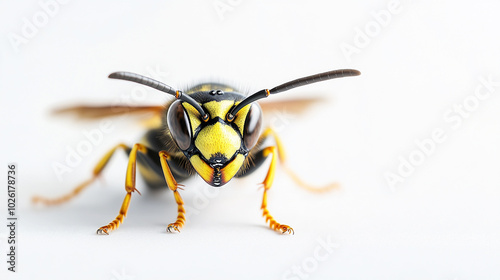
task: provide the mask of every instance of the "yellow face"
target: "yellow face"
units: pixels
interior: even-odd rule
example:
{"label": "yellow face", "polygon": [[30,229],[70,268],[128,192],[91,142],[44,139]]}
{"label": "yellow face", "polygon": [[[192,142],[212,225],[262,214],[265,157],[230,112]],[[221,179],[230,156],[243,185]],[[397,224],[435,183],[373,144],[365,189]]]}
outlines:
{"label": "yellow face", "polygon": [[[250,149],[254,146],[260,132],[261,108],[256,104],[249,104],[240,110],[232,122],[227,121],[226,117],[229,111],[239,101],[229,100],[212,100],[204,103],[203,107],[210,116],[207,122],[202,121],[199,112],[187,102],[173,103],[169,113],[169,119],[180,119],[184,113],[185,125],[189,131],[180,135],[172,134],[177,144],[187,157],[198,174],[209,184],[215,187],[223,186],[236,175],[242,166]],[[181,130],[169,123],[170,130]]]}
{"label": "yellow face", "polygon": [[223,100],[217,101],[213,100],[202,104],[211,118],[206,122],[201,121],[198,111],[188,103],[182,104],[187,114],[191,128],[191,133],[194,146],[199,153],[194,153],[189,159],[191,163],[199,175],[209,184],[213,186],[222,186],[234,177],[243,164],[250,147],[246,147],[243,140],[245,121],[251,105],[247,106],[240,111],[233,122],[227,122],[226,117],[228,112],[235,104],[235,100]]}

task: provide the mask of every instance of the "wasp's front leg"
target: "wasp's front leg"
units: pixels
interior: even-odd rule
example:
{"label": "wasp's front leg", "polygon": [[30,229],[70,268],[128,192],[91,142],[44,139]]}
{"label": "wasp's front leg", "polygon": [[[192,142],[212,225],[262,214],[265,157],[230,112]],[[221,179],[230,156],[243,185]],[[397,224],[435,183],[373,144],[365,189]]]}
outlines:
{"label": "wasp's front leg", "polygon": [[[129,159],[127,168],[125,184],[125,189],[127,193],[125,197],[119,212],[118,216],[111,222],[107,225],[100,227],[97,231],[98,234],[109,234],[109,232],[118,228],[123,221],[127,214],[130,202],[132,192],[136,191],[140,194],[135,188],[136,182],[136,172],[137,152],[147,153],[148,148],[142,144],[136,143],[130,151],[129,155]],[[105,157],[100,165],[104,166],[109,160],[114,150],[111,150]],[[123,145],[116,146],[121,147],[127,150],[130,149]]]}
{"label": "wasp's front leg", "polygon": [[261,153],[263,158],[267,158],[271,154],[271,161],[269,169],[267,175],[262,183],[264,190],[261,208],[263,212],[263,215],[268,223],[270,228],[283,234],[287,233],[288,234],[294,234],[292,227],[282,224],[278,223],[269,212],[267,208],[267,191],[271,188],[274,178],[275,171],[277,159],[277,148],[273,146],[267,147],[263,149]]}
{"label": "wasp's front leg", "polygon": [[270,147],[267,147],[256,153],[256,159],[265,159],[271,155],[271,162],[266,176],[262,184],[264,189],[261,207],[261,209],[266,220],[266,222],[269,222],[269,226],[270,228],[283,234],[293,234],[294,232],[291,226],[278,223],[273,217],[270,213],[267,207],[267,191],[271,188],[274,178],[276,166],[277,158],[277,149],[274,145]]}
{"label": "wasp's front leg", "polygon": [[236,176],[238,177],[242,177],[250,174],[254,171],[271,155],[271,160],[269,168],[266,176],[264,180],[261,184],[264,189],[261,207],[261,209],[266,220],[269,224],[270,228],[283,234],[293,234],[294,232],[290,226],[278,223],[273,217],[270,213],[267,207],[267,191],[271,188],[274,178],[276,166],[278,155],[278,147],[274,146],[266,147],[261,149],[258,144],[249,154],[248,161],[242,169]]}
{"label": "wasp's front leg", "polygon": [[169,224],[167,228],[167,232],[180,232],[180,228],[182,228],[185,223],[185,214],[184,203],[178,191],[180,185],[176,181],[172,173],[168,164],[168,161],[171,160],[171,156],[165,151],[160,151],[159,154],[162,168],[166,182],[169,188],[173,191],[176,202],[178,206],[178,214],[176,222]]}

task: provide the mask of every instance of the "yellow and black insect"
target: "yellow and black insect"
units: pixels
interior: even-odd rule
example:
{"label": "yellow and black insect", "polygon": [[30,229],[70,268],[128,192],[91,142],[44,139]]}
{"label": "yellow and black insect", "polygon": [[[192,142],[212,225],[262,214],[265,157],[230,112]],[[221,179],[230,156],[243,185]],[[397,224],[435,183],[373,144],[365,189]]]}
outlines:
{"label": "yellow and black insect", "polygon": [[[108,78],[126,80],[151,87],[175,96],[175,100],[163,107],[161,113],[162,120],[161,125],[148,131],[141,142],[131,146],[120,144],[111,149],[98,163],[94,169],[92,178],[84,182],[67,195],[57,199],[50,199],[35,197],[33,201],[48,204],[56,204],[66,201],[75,196],[95,180],[102,171],[116,150],[123,149],[129,157],[125,183],[126,195],[118,215],[113,221],[97,230],[97,234],[108,234],[119,227],[127,213],[132,193],[136,191],[136,163],[146,182],[152,188],[168,187],[173,192],[178,208],[177,220],[167,226],[167,232],[179,232],[185,222],[185,213],[184,204],[179,191],[180,186],[179,182],[197,174],[207,183],[214,187],[221,187],[235,177],[243,177],[253,172],[270,156],[271,160],[267,174],[262,184],[264,188],[261,210],[270,228],[281,233],[294,233],[290,226],[278,223],[267,210],[267,193],[273,182],[277,160],[284,161],[284,151],[280,140],[275,132],[269,127],[262,132],[262,108],[254,101],[300,86],[336,78],[359,75],[360,71],[348,69],[326,72],[294,80],[270,89],[264,89],[246,97],[230,86],[214,83],[201,84],[189,89],[185,93],[153,79],[129,72],[117,72],[110,74]],[[261,144],[268,138],[274,138],[275,146],[265,146]],[[157,110],[157,107],[137,107],[137,110]],[[289,171],[293,178],[300,184],[304,184],[299,178]],[[95,107],[98,112],[112,107]]]}

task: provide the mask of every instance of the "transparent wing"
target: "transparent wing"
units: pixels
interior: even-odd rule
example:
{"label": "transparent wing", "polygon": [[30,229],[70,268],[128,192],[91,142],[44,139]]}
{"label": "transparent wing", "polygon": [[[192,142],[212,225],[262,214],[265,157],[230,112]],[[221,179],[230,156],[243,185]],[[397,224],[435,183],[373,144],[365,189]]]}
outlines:
{"label": "transparent wing", "polygon": [[326,99],[319,97],[310,97],[308,98],[304,98],[290,99],[279,101],[271,101],[266,100],[266,101],[259,102],[265,116],[268,116],[277,113],[284,113],[292,115],[302,114],[312,107],[321,103],[326,102]]}
{"label": "transparent wing", "polygon": [[116,105],[76,105],[66,107],[58,108],[52,111],[52,114],[58,117],[67,116],[73,116],[82,120],[97,120],[102,118],[124,116],[128,114],[132,115],[140,119],[142,125],[149,127],[158,127],[161,121],[162,112],[167,108],[164,106],[138,106]]}

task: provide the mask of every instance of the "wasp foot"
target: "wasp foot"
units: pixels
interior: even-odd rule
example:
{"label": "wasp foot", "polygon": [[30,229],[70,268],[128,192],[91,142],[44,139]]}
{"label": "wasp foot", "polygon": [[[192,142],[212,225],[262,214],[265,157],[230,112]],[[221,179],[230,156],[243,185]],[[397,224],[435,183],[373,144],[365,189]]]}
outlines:
{"label": "wasp foot", "polygon": [[172,223],[170,224],[169,224],[167,228],[167,232],[172,233],[176,233],[174,232],[180,233],[179,227],[180,229],[182,226],[181,224],[177,223]]}
{"label": "wasp foot", "polygon": [[294,232],[293,228],[287,225],[281,225],[280,227],[276,229],[278,231],[282,233],[280,234],[290,234],[294,235]]}
{"label": "wasp foot", "polygon": [[102,226],[104,227],[100,227],[96,232],[97,234],[102,235],[109,235],[108,226]]}

